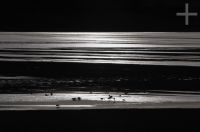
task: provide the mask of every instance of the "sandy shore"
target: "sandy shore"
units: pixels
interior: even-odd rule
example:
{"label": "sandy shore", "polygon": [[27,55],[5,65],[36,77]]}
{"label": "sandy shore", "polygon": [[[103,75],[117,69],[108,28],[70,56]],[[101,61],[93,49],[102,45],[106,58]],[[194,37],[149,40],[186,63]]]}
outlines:
{"label": "sandy shore", "polygon": [[[75,109],[128,109],[132,108],[137,109],[143,109],[148,108],[152,109],[159,108],[200,108],[200,96],[195,94],[180,94],[166,93],[168,94],[160,93],[131,93],[127,95],[120,93],[106,93],[98,92],[94,93],[82,92],[70,92],[68,93],[55,93],[52,95],[43,93],[31,94],[1,94],[0,99],[0,110],[52,110]],[[80,97],[80,100],[77,98]]]}

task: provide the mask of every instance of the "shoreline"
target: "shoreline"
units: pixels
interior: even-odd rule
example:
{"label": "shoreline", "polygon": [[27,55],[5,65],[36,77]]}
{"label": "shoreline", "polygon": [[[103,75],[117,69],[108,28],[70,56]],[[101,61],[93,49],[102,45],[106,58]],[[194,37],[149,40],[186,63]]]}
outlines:
{"label": "shoreline", "polygon": [[[51,95],[46,96],[44,93],[34,94],[1,94],[0,99],[0,110],[59,110],[78,109],[82,110],[83,109],[165,109],[169,108],[176,109],[176,108],[181,109],[195,109],[200,108],[200,96],[192,94],[157,94],[159,93],[150,94],[146,93],[126,95],[118,93],[92,93],[92,94],[80,92],[74,92],[70,93],[56,93],[51,96]],[[73,99],[78,98],[79,96],[80,100],[73,101]]]}

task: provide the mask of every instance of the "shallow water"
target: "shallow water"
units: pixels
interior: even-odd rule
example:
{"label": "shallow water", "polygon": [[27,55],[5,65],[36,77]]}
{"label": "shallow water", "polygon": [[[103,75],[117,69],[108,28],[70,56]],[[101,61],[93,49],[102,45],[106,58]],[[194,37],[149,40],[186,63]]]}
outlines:
{"label": "shallow water", "polygon": [[[43,94],[31,94],[33,95],[27,94],[1,94],[0,99],[0,110],[48,110],[71,109],[96,109],[115,108],[119,109],[134,108],[170,108],[200,108],[200,96],[191,94],[169,94],[147,93],[133,93],[129,95],[125,95],[118,93],[94,93],[90,94],[86,92],[73,92],[69,93],[57,93],[52,96],[46,96]],[[81,101],[72,101],[72,98],[76,98],[81,97]],[[109,99],[108,98],[110,94],[113,98]]]}
{"label": "shallow water", "polygon": [[[82,100],[93,101],[112,101],[113,103],[115,97],[115,101],[120,102],[139,103],[156,103],[175,102],[198,102],[200,101],[200,97],[199,95],[189,94],[168,94],[148,93],[134,93],[127,95],[122,94],[122,95],[119,93],[100,93],[102,92],[97,93],[89,94],[91,93],[84,92],[74,93],[70,92],[68,93],[57,93],[52,96],[45,96],[45,94],[1,94],[0,99],[0,104],[4,103],[5,102],[9,104],[10,103],[14,103],[19,102],[17,103],[30,102],[38,102],[36,103],[44,102],[48,102],[55,103],[61,101],[72,101],[72,97],[73,98],[81,97]],[[108,99],[109,95],[113,96],[113,97],[112,99]]]}

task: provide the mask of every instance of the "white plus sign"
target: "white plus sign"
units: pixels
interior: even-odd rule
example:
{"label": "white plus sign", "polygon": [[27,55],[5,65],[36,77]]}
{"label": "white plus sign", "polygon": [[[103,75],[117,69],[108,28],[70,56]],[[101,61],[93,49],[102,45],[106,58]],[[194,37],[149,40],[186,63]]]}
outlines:
{"label": "white plus sign", "polygon": [[185,5],[186,10],[185,13],[177,13],[177,16],[185,16],[185,25],[189,25],[189,16],[196,16],[199,14],[195,13],[190,13],[189,10],[189,6],[187,2]]}

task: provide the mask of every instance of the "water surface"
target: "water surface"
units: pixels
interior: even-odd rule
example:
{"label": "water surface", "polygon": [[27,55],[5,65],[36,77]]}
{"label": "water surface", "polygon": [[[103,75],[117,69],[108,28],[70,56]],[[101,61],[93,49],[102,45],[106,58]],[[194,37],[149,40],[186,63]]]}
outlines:
{"label": "water surface", "polygon": [[11,32],[7,33],[3,31],[0,35],[0,61],[24,61],[55,62],[70,62],[93,63],[103,63],[126,64],[159,65],[170,65],[193,66],[200,66],[200,33],[196,33],[190,32],[186,33],[168,32],[104,32],[75,32],[61,33],[57,32],[53,33],[44,32],[36,33],[32,32],[24,33]]}

